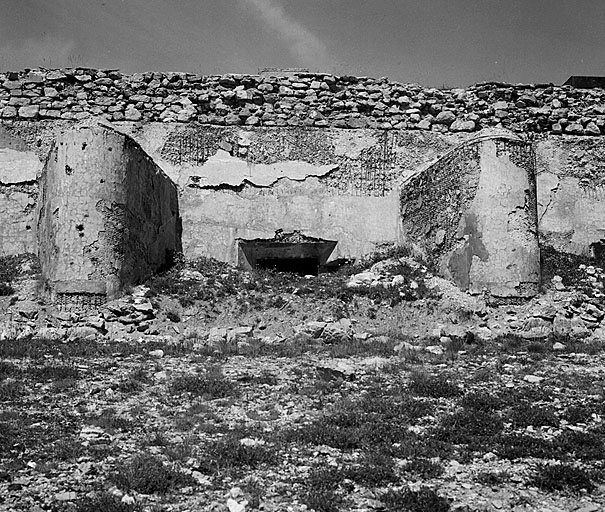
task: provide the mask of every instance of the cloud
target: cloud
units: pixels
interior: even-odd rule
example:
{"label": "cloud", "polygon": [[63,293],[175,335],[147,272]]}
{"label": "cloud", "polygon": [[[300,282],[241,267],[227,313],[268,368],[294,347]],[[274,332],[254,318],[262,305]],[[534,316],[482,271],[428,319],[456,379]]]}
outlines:
{"label": "cloud", "polygon": [[319,68],[324,71],[331,67],[333,63],[329,56],[326,44],[316,35],[299,22],[290,17],[281,5],[272,0],[241,0],[242,3],[252,6],[259,17],[287,43],[290,53],[304,65],[310,67]]}
{"label": "cloud", "polygon": [[73,66],[81,65],[82,56],[77,54],[75,41],[45,35],[40,38],[29,38],[0,47],[0,70],[16,70],[25,68],[44,67],[49,68]]}

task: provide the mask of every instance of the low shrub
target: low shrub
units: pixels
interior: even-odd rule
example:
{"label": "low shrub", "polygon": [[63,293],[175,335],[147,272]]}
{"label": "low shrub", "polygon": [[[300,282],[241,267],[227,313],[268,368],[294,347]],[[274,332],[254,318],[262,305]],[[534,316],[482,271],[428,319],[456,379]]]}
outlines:
{"label": "low shrub", "polygon": [[238,396],[239,390],[235,384],[224,377],[219,369],[211,368],[203,374],[198,374],[182,375],[176,378],[170,383],[169,388],[170,393],[175,394],[188,393],[195,396],[205,397],[211,399],[215,399]]}
{"label": "low shrub", "polygon": [[[241,433],[234,432],[228,434],[223,438],[203,445],[200,455],[200,464],[198,470],[203,473],[208,474],[214,474],[226,471],[238,470],[242,468],[255,469],[262,466],[270,466],[276,464],[278,461],[277,451],[271,446],[265,444],[262,440],[258,440],[251,438],[243,438]],[[242,439],[252,439],[253,443],[242,442]]]}
{"label": "low shrub", "polygon": [[570,464],[538,464],[535,470],[535,473],[530,482],[530,484],[547,491],[566,491],[579,492],[583,490],[590,491],[594,490],[596,486],[592,481],[588,473],[580,468]]}
{"label": "low shrub", "polygon": [[440,375],[433,375],[420,371],[416,371],[411,373],[410,377],[409,390],[416,395],[434,398],[453,398],[462,394],[462,390],[457,386],[451,383],[444,377]]}
{"label": "low shrub", "polygon": [[387,512],[447,512],[451,509],[449,503],[446,498],[439,496],[436,492],[429,488],[425,487],[421,487],[417,492],[409,489],[397,490],[391,490],[381,495],[380,499],[385,505]]}
{"label": "low shrub", "polygon": [[130,461],[119,466],[111,478],[118,487],[127,491],[136,491],[145,494],[164,494],[171,490],[179,487],[195,485],[195,480],[190,476],[166,466],[161,459],[154,455],[147,453],[143,453],[134,456]]}

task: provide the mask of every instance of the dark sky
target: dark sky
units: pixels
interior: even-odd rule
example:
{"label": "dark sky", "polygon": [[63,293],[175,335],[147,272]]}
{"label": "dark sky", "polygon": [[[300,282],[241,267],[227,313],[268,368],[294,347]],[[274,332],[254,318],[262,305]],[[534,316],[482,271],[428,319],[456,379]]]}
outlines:
{"label": "dark sky", "polygon": [[173,0],[0,0],[0,70],[13,70],[41,66],[48,67],[83,66],[103,68],[118,68],[127,73],[150,70],[195,72],[205,74],[234,72],[253,73],[264,67],[306,67],[314,71],[372,76],[432,86],[463,86],[486,80],[563,83],[571,74],[605,75],[605,0]]}

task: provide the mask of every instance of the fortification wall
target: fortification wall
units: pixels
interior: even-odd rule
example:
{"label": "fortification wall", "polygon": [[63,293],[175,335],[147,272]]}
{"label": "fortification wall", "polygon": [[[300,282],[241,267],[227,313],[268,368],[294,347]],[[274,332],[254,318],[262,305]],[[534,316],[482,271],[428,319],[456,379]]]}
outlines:
{"label": "fortification wall", "polygon": [[[376,243],[401,240],[399,186],[405,179],[485,128],[496,127],[519,133],[534,152],[536,161],[538,226],[542,242],[570,252],[587,254],[605,238],[603,196],[605,140],[601,135],[605,125],[604,91],[542,85],[481,84],[464,89],[440,90],[376,79],[312,74],[276,77],[238,75],[202,76],[179,73],[147,73],[128,76],[113,70],[65,69],[0,74],[0,216],[0,239],[3,253],[36,251],[34,206],[39,203],[37,178],[57,135],[94,116],[136,142],[178,187],[179,210],[183,221],[182,247],[187,257],[204,255],[235,263],[237,238],[271,238],[277,229],[302,231],[305,235],[340,241],[332,258],[359,256],[372,250]],[[462,195],[474,194],[478,174],[471,173],[460,184],[449,183],[454,177],[445,174],[422,193],[427,201],[435,194],[451,194],[455,184]],[[172,216],[174,199],[158,202],[148,198],[126,209],[141,212],[128,221],[136,233],[148,231],[147,219],[167,203]],[[129,200],[155,185],[133,165],[130,169]],[[143,237],[135,243],[152,252],[154,262],[161,251]],[[459,226],[443,212],[444,230]],[[438,200],[433,208],[444,208]],[[467,201],[450,197],[447,201]]]}
{"label": "fortification wall", "polygon": [[282,77],[246,75],[209,75],[151,72],[125,75],[116,70],[70,69],[57,70],[36,69],[19,72],[0,73],[0,117],[4,119],[38,120],[45,119],[81,120],[91,116],[101,116],[111,121],[200,123],[228,126],[301,126],[411,130],[415,129],[439,132],[477,131],[489,127],[501,127],[520,132],[584,135],[600,135],[605,133],[605,92],[600,89],[585,90],[550,84],[529,84],[483,83],[463,89],[438,89],[374,78],[303,73]]}
{"label": "fortification wall", "polygon": [[534,150],[532,145],[516,137],[492,134],[474,138],[455,148],[431,165],[407,179],[403,185],[401,197],[402,221],[405,242],[415,246],[443,275],[452,279],[462,289],[477,293],[485,289],[497,297],[527,297],[537,294],[540,283],[540,253],[538,243],[538,233]]}
{"label": "fortification wall", "polygon": [[166,262],[166,250],[176,252],[180,249],[178,227],[178,198],[173,184],[134,141],[122,134],[99,126],[89,127],[81,126],[59,132],[47,159],[40,180],[40,200],[38,204],[38,251],[47,288],[54,295],[67,300],[72,296],[86,295],[95,296],[115,295],[123,285],[142,280]]}
{"label": "fortification wall", "polygon": [[[276,229],[309,229],[311,236],[342,240],[334,257],[355,255],[366,252],[376,241],[395,240],[400,236],[393,225],[383,221],[397,210],[396,189],[399,182],[473,135],[465,133],[444,134],[417,130],[386,130],[291,127],[284,128],[226,127],[193,124],[114,122],[115,128],[132,137],[178,186],[183,227],[183,247],[187,256],[210,255],[230,262],[235,257],[234,240],[239,238],[272,236]],[[542,135],[531,139],[536,156],[539,229],[543,241],[565,251],[589,254],[591,245],[604,239],[602,185],[605,178],[605,140],[600,137]],[[38,189],[36,179],[55,137],[77,123],[64,120],[48,121],[4,121],[0,125],[0,205],[3,221],[0,225],[0,239],[3,253],[36,252],[34,205],[37,201]]]}

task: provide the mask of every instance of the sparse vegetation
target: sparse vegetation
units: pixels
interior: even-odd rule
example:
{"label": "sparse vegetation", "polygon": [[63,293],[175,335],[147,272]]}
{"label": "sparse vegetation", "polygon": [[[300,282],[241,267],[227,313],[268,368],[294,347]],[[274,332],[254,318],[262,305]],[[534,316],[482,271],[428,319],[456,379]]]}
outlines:
{"label": "sparse vegetation", "polygon": [[176,488],[188,485],[195,485],[195,480],[186,474],[171,468],[155,455],[147,453],[142,453],[134,456],[129,462],[119,465],[112,477],[112,479],[118,487],[126,491],[136,491],[145,494],[164,494]]}

